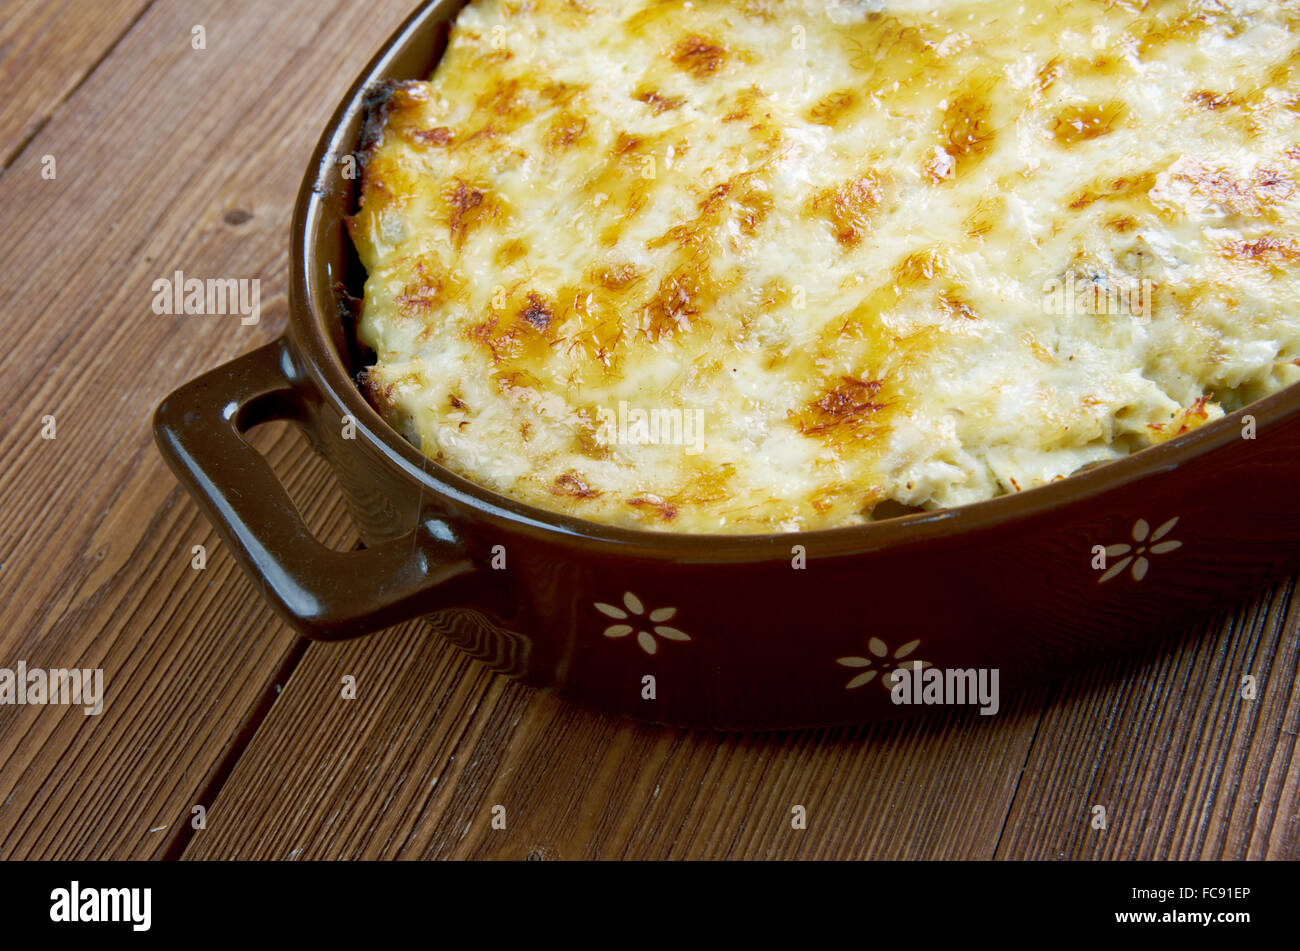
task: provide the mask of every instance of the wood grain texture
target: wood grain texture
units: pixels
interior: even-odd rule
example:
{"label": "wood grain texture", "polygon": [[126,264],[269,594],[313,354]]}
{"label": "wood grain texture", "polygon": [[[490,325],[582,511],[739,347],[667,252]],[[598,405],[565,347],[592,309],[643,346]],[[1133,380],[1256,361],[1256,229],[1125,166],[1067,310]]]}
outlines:
{"label": "wood grain texture", "polygon": [[[0,299],[5,300],[0,353],[0,492],[6,503],[0,554],[0,665],[103,666],[107,699],[103,715],[90,718],[62,707],[0,707],[0,856],[160,856],[255,717],[297,641],[224,552],[195,506],[177,487],[151,443],[152,409],[169,390],[199,372],[267,340],[283,325],[288,223],[301,169],[335,102],[382,38],[407,13],[406,3],[191,3],[157,0],[0,178],[0,206],[6,209],[6,254],[0,262]],[[167,318],[151,313],[151,283],[177,269],[202,277],[258,278],[262,283],[262,323],[241,328],[238,318]],[[318,498],[318,522],[345,533],[341,504],[303,449],[283,439],[277,455],[291,481]],[[212,556],[204,572],[189,568],[191,545],[206,544]],[[39,155],[58,156],[57,179],[40,179]],[[191,25],[206,24],[208,50],[191,48]],[[56,439],[39,436],[46,415],[56,418]]]}
{"label": "wood grain texture", "polygon": [[[111,531],[95,540],[66,606],[37,617],[34,637],[3,643],[4,665],[102,667],[105,681],[104,713],[86,717],[77,707],[5,707],[0,716],[0,857],[150,857],[162,855],[195,804],[205,804],[204,789],[260,700],[275,689],[275,677],[296,641],[272,613],[179,488],[166,489],[168,476],[146,448],[148,476],[137,479],[138,490],[117,501],[105,522]],[[327,488],[330,478],[302,440],[281,439],[267,454],[299,498],[320,500],[304,511],[325,538],[352,534]],[[192,545],[204,545],[210,554],[202,572],[192,568]],[[138,523],[139,536],[129,548],[123,521]]]}
{"label": "wood grain texture", "polygon": [[6,91],[0,99],[0,169],[5,168],[56,109],[80,85],[147,8],[150,0],[6,0],[0,23],[0,88]]}
{"label": "wood grain texture", "polygon": [[[0,499],[0,665],[104,666],[108,699],[99,718],[56,707],[0,707],[0,858],[74,857],[299,858],[639,858],[1095,857],[1298,858],[1298,615],[1291,581],[1148,651],[1014,698],[995,719],[965,711],[858,729],[759,736],[689,733],[608,718],[504,681],[412,623],[356,643],[305,646],[273,615],[159,460],[148,431],[153,406],[178,383],[275,335],[284,322],[289,211],[311,145],[346,86],[415,0],[204,4],[190,0],[49,4],[14,0],[0,25],[0,78],[25,77],[0,119],[14,153],[0,163],[6,254],[0,258]],[[180,269],[193,276],[260,279],[263,322],[245,329],[233,318],[165,318],[150,313],[151,281]],[[328,543],[346,547],[354,536],[325,467],[282,425],[255,435],[310,523]],[[194,803],[209,807],[207,829],[195,832],[187,821]],[[40,179],[43,154],[57,155],[58,179]],[[1107,829],[1090,828],[1091,806],[1107,806]],[[190,48],[193,25],[206,26],[208,50]],[[194,544],[210,551],[204,571],[189,567]],[[1258,697],[1241,698],[1242,674],[1258,678]],[[44,415],[57,418],[57,439],[39,438]],[[793,806],[806,807],[807,829],[791,829]],[[340,695],[345,675],[357,678],[357,700]],[[506,829],[491,828],[494,805],[505,807]]]}
{"label": "wood grain texture", "polygon": [[[1043,859],[1295,859],[1300,856],[1300,768],[1294,753],[1300,721],[1300,654],[1293,580],[1163,645],[1067,679],[1056,702],[1045,714],[999,853],[1000,857]],[[1091,821],[1096,804],[1106,808],[1106,829],[1094,829]],[[1255,677],[1255,699],[1243,698],[1243,677]]]}

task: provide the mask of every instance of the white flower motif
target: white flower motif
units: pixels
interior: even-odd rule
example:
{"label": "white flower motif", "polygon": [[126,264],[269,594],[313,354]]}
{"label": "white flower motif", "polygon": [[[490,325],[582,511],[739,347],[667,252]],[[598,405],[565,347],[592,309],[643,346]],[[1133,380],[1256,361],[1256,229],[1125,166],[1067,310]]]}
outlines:
{"label": "white flower motif", "polygon": [[[899,666],[898,662],[910,656],[921,643],[920,639],[913,640],[900,646],[891,656],[887,644],[878,638],[872,637],[868,642],[868,649],[871,657],[850,656],[837,659],[836,663],[843,667],[854,668],[868,668],[855,676],[846,684],[845,689],[851,690],[867,684],[882,673],[880,684],[888,692],[893,686],[888,672]],[[919,661],[922,669],[932,666],[928,661]]]}
{"label": "white flower motif", "polygon": [[[596,610],[613,619],[634,622],[610,625],[603,633],[606,637],[619,638],[635,632],[638,645],[649,655],[657,653],[658,645],[654,635],[672,641],[686,642],[692,639],[681,630],[660,623],[673,619],[677,609],[673,607],[659,608],[646,613],[643,603],[634,593],[626,592],[623,599],[626,610],[606,603],[593,603]],[[642,626],[643,615],[650,623],[644,626],[653,629],[653,634]]]}
{"label": "white flower motif", "polygon": [[1160,541],[1179,523],[1180,517],[1174,517],[1161,525],[1152,532],[1148,523],[1142,519],[1138,520],[1132,530],[1133,545],[1123,543],[1107,546],[1104,551],[1107,558],[1122,558],[1110,566],[1097,583],[1104,583],[1119,575],[1131,564],[1131,576],[1136,581],[1144,580],[1150,565],[1147,556],[1168,553],[1182,547],[1182,542],[1174,540]]}

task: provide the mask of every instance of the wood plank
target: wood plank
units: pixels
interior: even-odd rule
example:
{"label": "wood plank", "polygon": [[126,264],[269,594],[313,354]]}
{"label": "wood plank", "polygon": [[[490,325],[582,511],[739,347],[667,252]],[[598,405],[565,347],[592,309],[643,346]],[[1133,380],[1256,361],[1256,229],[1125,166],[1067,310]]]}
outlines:
{"label": "wood plank", "polygon": [[[1300,856],[1300,764],[1294,750],[1300,721],[1300,638],[1294,579],[1254,598],[1234,613],[1212,619],[1163,647],[1068,678],[1043,722],[998,851],[999,857],[1037,859],[1295,859]],[[1242,699],[1243,676],[1256,677],[1256,699]],[[1106,829],[1092,828],[1093,806],[1106,808]]]}
{"label": "wood plank", "polygon": [[4,16],[0,21],[0,88],[6,91],[0,99],[0,171],[7,167],[33,134],[47,121],[54,110],[80,85],[144,11],[152,0],[97,0],[91,4],[74,0],[6,0]]}
{"label": "wood plank", "polygon": [[[142,449],[138,465],[153,471],[153,477],[133,478],[100,527],[107,530],[84,559],[79,588],[68,605],[25,642],[5,644],[5,665],[103,667],[105,682],[104,712],[96,718],[62,707],[6,707],[0,717],[0,857],[146,857],[160,854],[199,795],[207,776],[233,742],[246,715],[274,685],[271,679],[293,647],[296,638],[267,609],[205,520],[178,487],[164,489],[168,477],[152,454]],[[301,438],[280,437],[267,453],[301,500],[311,523],[337,542],[352,534],[331,490],[331,478]],[[190,566],[194,543],[209,551],[207,566],[201,573]],[[120,528],[123,521],[139,524],[139,537],[131,544]]]}
{"label": "wood plank", "polygon": [[[164,467],[151,442],[151,410],[170,389],[204,369],[270,339],[284,324],[288,225],[297,184],[317,135],[354,74],[409,11],[409,0],[324,4],[157,0],[0,178],[0,200],[7,211],[6,254],[0,261],[0,292],[7,314],[0,326],[0,492],[7,510],[0,542],[0,666],[104,666],[108,699],[97,718],[56,707],[0,707],[0,857],[145,857],[165,854],[195,799],[219,777],[295,647],[296,637],[272,614]],[[259,278],[264,319],[257,327],[241,327],[237,318],[166,318],[151,314],[152,281],[179,268],[194,276]],[[339,542],[348,532],[339,499],[305,449],[284,436],[269,446],[289,479],[312,499],[312,517]],[[190,569],[190,546],[203,543],[211,553],[206,571]],[[58,155],[58,179],[41,181],[39,155]],[[208,50],[192,50],[189,29],[198,22],[207,26]],[[57,439],[39,438],[44,415],[57,418]]]}
{"label": "wood plank", "polygon": [[[415,621],[373,638],[347,644],[311,645],[212,807],[208,828],[193,835],[186,859],[334,858],[824,858],[991,857],[1037,722],[1042,690],[1009,705],[993,729],[973,710],[857,729],[762,735],[723,735],[662,728],[605,716],[494,676]],[[505,806],[506,830],[492,829],[492,807]],[[807,810],[807,830],[791,828],[796,804]],[[358,697],[343,699],[343,677],[356,677]]]}

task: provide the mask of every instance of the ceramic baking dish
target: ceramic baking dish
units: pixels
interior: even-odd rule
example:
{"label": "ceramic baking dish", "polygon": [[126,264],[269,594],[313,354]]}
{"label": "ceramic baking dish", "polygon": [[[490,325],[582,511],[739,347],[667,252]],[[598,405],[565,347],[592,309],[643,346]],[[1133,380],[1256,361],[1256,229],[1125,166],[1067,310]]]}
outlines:
{"label": "ceramic baking dish", "polygon": [[[280,339],[198,378],[169,396],[156,411],[155,432],[162,454],[287,621],[311,639],[351,638],[416,616],[496,671],[606,710],[672,724],[731,729],[800,727],[861,722],[921,709],[893,704],[886,674],[899,664],[921,661],[943,669],[998,669],[1002,694],[1144,642],[1298,566],[1300,550],[1300,391],[1293,387],[1162,445],[1034,490],[965,507],[833,530],[758,536],[681,535],[603,526],[543,511],[482,489],[428,460],[382,421],[354,384],[358,365],[351,324],[364,276],[342,221],[355,203],[354,160],[370,103],[384,81],[428,77],[445,45],[449,24],[464,0],[437,0],[418,10],[367,68],[336,113],[310,162],[293,221],[288,329]],[[295,421],[334,470],[366,547],[349,553],[329,550],[312,537],[265,461],[241,437],[251,426],[277,418]]]}

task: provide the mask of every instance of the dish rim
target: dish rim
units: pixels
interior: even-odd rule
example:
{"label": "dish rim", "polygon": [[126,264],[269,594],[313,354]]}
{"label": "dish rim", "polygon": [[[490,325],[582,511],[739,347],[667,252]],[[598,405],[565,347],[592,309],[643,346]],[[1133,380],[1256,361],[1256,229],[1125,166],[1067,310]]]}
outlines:
{"label": "dish rim", "polygon": [[327,245],[320,239],[328,219],[327,198],[338,187],[339,159],[354,153],[364,117],[366,92],[388,78],[395,60],[423,41],[430,22],[454,7],[445,29],[451,30],[457,13],[472,0],[425,0],[387,40],[358,77],[330,119],[314,149],[295,206],[291,231],[288,330],[299,364],[310,373],[321,398],[355,421],[358,434],[382,453],[386,461],[435,498],[447,500],[485,520],[537,535],[554,535],[586,547],[631,549],[643,557],[665,556],[684,561],[736,562],[788,556],[793,545],[803,546],[809,557],[843,556],[904,547],[930,540],[963,538],[1080,504],[1180,467],[1241,440],[1241,421],[1246,414],[1255,417],[1257,429],[1269,428],[1300,416],[1300,383],[1293,384],[1180,436],[1041,486],[956,507],[923,512],[865,524],[782,532],[742,533],[674,531],[616,525],[544,509],[474,482],[430,459],[385,422],[362,394],[345,357],[328,337],[329,315],[336,307],[333,270]]}

